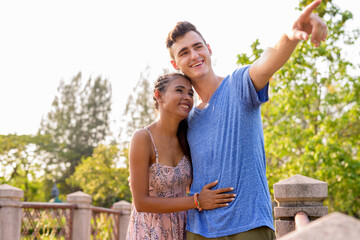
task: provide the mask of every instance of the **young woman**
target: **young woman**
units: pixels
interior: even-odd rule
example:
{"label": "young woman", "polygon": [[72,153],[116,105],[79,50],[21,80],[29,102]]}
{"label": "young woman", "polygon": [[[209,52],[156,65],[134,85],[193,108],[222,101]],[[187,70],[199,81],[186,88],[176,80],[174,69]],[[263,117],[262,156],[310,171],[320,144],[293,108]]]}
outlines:
{"label": "young woman", "polygon": [[186,136],[187,125],[186,118],[193,105],[193,90],[189,78],[179,73],[173,73],[159,77],[155,85],[154,94],[155,106],[158,111],[158,117],[156,121],[143,129],[138,130],[134,133],[131,141],[129,154],[130,162],[131,187],[133,196],[133,202],[127,235],[127,239],[186,239],[186,210],[196,208],[200,211],[204,209],[212,209],[227,206],[229,202],[234,200],[235,195],[227,192],[234,190],[230,187],[214,190],[210,190],[217,182],[210,183],[204,186],[201,192],[191,196],[186,195],[192,180],[192,173],[189,148]]}

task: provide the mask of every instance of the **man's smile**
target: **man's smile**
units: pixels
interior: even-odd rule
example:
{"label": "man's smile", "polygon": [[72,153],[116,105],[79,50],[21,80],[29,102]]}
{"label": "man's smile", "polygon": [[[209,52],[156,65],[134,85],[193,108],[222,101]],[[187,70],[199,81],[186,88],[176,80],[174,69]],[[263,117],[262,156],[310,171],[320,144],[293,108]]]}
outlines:
{"label": "man's smile", "polygon": [[194,68],[199,66],[203,64],[204,62],[204,60],[200,60],[202,61],[199,61],[191,65],[189,66],[193,68]]}

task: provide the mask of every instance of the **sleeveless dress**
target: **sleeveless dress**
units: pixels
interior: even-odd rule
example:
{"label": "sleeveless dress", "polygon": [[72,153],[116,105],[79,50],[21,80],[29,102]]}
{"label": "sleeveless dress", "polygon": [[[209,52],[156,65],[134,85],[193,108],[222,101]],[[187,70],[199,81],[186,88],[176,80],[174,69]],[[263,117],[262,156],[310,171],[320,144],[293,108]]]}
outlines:
{"label": "sleeveless dress", "polygon": [[[186,239],[186,221],[187,211],[176,212],[172,213],[157,213],[137,212],[134,203],[132,205],[127,235],[126,239],[131,240],[172,240],[179,240]],[[155,197],[161,197],[170,198],[186,196],[186,189],[190,186],[192,179],[192,175],[191,164],[188,158],[184,155],[176,167],[169,166],[159,163],[157,151],[154,140],[149,130],[145,128],[150,135],[155,150],[156,160],[149,168],[149,195]]]}

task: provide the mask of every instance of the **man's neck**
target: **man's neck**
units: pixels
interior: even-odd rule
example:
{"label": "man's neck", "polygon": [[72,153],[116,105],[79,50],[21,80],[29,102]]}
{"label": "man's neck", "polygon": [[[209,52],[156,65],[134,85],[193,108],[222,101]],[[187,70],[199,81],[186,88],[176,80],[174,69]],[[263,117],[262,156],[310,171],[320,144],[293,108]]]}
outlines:
{"label": "man's neck", "polygon": [[207,75],[201,78],[195,79],[191,79],[193,85],[195,90],[197,93],[201,101],[200,105],[203,104],[207,104],[210,99],[223,80],[223,77],[216,76],[215,74],[210,74],[212,75]]}

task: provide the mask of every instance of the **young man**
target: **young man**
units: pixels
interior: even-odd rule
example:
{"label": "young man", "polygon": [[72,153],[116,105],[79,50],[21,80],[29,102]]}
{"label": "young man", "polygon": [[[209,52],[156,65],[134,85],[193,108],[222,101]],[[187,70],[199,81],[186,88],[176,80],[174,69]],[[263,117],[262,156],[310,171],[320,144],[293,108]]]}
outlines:
{"label": "young man", "polygon": [[232,186],[236,195],[235,200],[227,207],[204,211],[192,210],[188,211],[187,238],[192,239],[219,238],[227,236],[227,239],[275,239],[270,196],[266,176],[266,165],[260,109],[260,105],[268,100],[268,82],[272,75],[286,63],[300,40],[307,40],[311,34],[311,41],[317,48],[321,41],[325,41],[327,34],[327,27],[319,17],[311,12],[320,4],[322,0],[317,0],[306,7],[294,24],[291,33],[283,35],[275,46],[266,50],[261,57],[251,65],[238,69],[225,78],[217,76],[214,72],[211,63],[211,49],[202,36],[190,22],[179,22],[169,34],[166,42],[172,59],[171,63],[176,70],[180,70],[191,79],[193,85],[200,98],[201,103],[190,112],[188,119],[189,126],[188,137],[193,165],[193,182],[191,188],[191,195],[201,191],[201,187],[216,180],[220,180],[216,188]]}

